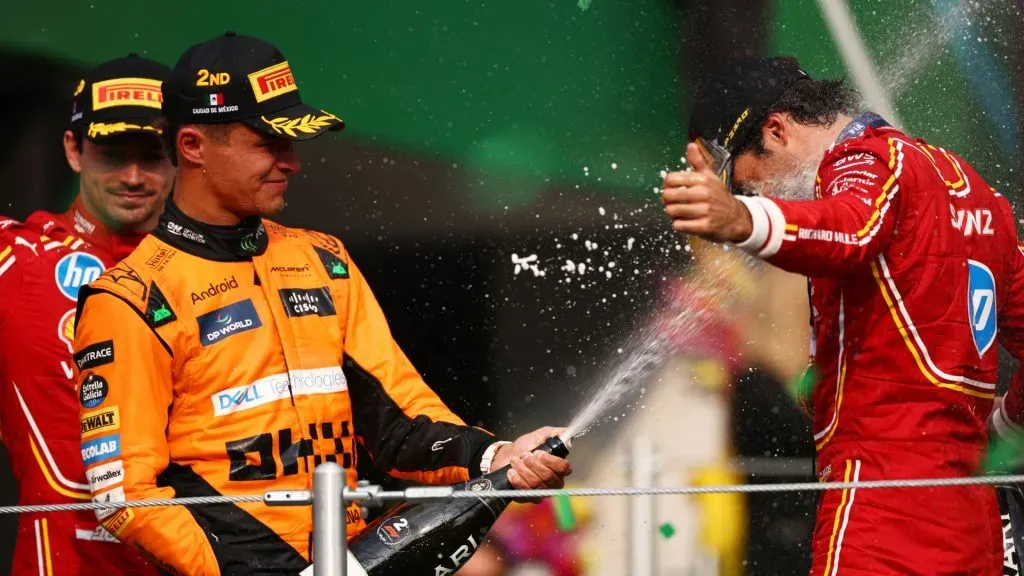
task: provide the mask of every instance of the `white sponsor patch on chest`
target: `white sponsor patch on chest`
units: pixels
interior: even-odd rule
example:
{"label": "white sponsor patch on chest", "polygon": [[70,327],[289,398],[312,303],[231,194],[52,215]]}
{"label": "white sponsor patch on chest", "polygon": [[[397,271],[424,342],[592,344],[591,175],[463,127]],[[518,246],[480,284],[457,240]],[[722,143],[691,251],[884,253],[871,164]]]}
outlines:
{"label": "white sponsor patch on chest", "polygon": [[215,416],[221,416],[250,409],[262,405],[296,396],[319,394],[331,394],[347,390],[347,381],[341,368],[337,366],[323,368],[294,370],[287,373],[268,376],[246,385],[232,388],[215,393],[212,398]]}

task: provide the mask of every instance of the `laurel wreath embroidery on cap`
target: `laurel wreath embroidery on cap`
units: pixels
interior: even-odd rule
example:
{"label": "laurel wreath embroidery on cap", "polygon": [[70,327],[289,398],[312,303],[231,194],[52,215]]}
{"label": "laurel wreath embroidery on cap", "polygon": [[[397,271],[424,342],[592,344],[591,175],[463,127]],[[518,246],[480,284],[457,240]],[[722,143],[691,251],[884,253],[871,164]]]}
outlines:
{"label": "laurel wreath embroidery on cap", "polygon": [[88,133],[88,137],[93,138],[100,136],[107,136],[114,133],[132,130],[137,130],[150,131],[160,135],[163,131],[155,127],[122,122],[110,123],[110,124],[99,122],[90,123]]}
{"label": "laurel wreath embroidery on cap", "polygon": [[316,116],[312,114],[307,114],[300,118],[294,118],[280,117],[271,119],[261,116],[261,119],[271,127],[275,132],[292,137],[296,137],[296,131],[308,134],[314,134],[324,129],[328,128],[332,125],[331,120],[339,120],[335,115],[322,111],[324,116]]}

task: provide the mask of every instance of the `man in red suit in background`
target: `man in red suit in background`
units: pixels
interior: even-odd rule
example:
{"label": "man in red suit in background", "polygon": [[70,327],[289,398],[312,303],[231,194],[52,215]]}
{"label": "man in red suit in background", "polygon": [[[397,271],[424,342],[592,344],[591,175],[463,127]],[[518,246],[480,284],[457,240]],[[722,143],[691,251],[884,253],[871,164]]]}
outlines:
{"label": "man in red suit in background", "polygon": [[[129,254],[157,222],[173,180],[173,169],[162,148],[155,122],[160,113],[162,83],[170,71],[165,65],[133,55],[103,63],[86,74],[75,89],[73,110],[63,144],[70,167],[79,175],[80,189],[69,210],[61,214],[36,211],[23,223],[0,216],[0,437],[9,451],[22,505],[66,503],[90,501],[90,485],[118,482],[118,478],[86,477],[80,450],[81,438],[117,425],[100,419],[79,418],[79,398],[73,378],[72,355],[76,301],[79,289]],[[87,573],[110,575],[156,575],[156,569],[101,528],[92,511],[21,514],[12,574],[54,576]]]}

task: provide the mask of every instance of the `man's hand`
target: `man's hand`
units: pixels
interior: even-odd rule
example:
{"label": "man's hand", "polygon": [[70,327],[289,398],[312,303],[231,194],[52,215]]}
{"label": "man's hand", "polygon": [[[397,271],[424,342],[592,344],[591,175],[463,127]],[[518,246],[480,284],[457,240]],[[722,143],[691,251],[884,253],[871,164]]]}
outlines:
{"label": "man's hand", "polygon": [[1003,426],[1007,436],[1001,436],[997,430],[996,418],[1005,418],[1001,414],[1004,397],[996,397],[993,404],[993,408],[987,419],[987,427],[989,443],[988,450],[982,463],[982,474],[1019,474],[1024,466],[1024,460],[1021,455],[1024,451],[1024,438]]}
{"label": "man's hand", "polygon": [[571,473],[571,467],[567,460],[544,452],[532,452],[547,439],[554,436],[559,436],[565,432],[565,428],[544,427],[520,437],[514,443],[500,446],[492,461],[491,470],[497,470],[509,464],[511,468],[508,472],[508,478],[513,488],[518,489],[561,489],[564,485],[564,478]]}
{"label": "man's hand", "polygon": [[686,158],[693,171],[678,171],[669,173],[664,177],[662,198],[666,213],[672,220],[672,226],[675,231],[696,235],[715,242],[741,242],[750,237],[753,227],[751,216],[745,205],[732,194],[710,168],[694,143],[687,145]]}

